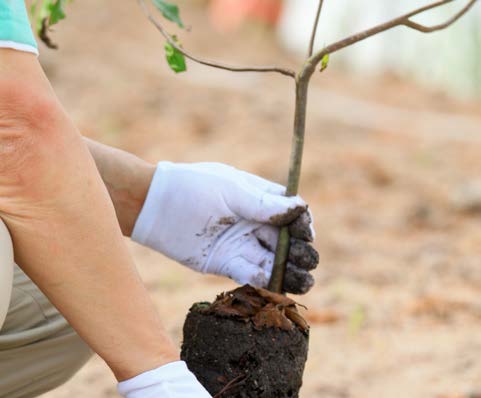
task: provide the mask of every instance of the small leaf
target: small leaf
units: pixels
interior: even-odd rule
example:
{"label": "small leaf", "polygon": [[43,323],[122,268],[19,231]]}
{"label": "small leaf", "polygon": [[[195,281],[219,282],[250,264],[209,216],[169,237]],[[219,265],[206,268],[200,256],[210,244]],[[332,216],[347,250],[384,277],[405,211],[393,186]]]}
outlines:
{"label": "small leaf", "polygon": [[322,59],[321,64],[320,72],[323,72],[328,66],[329,62],[329,58],[330,58],[329,54],[325,54]]}
{"label": "small leaf", "polygon": [[49,9],[50,13],[49,20],[50,25],[53,25],[59,22],[60,20],[65,19],[66,16],[63,7],[65,0],[58,0],[54,3],[49,5]]}
{"label": "small leaf", "polygon": [[184,25],[180,18],[179,9],[177,5],[168,2],[164,0],[153,0],[153,3],[162,14],[165,18],[177,24],[180,28],[184,28]]}
{"label": "small leaf", "polygon": [[171,43],[166,42],[164,46],[165,49],[166,59],[171,69],[176,73],[184,72],[187,69],[184,55],[170,44]]}

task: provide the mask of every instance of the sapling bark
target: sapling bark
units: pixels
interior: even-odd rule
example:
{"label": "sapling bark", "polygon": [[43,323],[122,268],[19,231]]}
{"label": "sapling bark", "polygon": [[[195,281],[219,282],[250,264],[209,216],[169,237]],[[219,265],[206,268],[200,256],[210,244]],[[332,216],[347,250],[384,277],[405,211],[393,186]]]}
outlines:
{"label": "sapling bark", "polygon": [[[396,18],[350,36],[326,46],[317,52],[313,52],[317,29],[324,1],[319,0],[309,44],[307,57],[297,73],[288,68],[273,66],[236,66],[205,59],[196,56],[184,49],[172,35],[167,32],[151,13],[143,0],[138,0],[147,17],[159,31],[168,43],[175,51],[189,59],[204,65],[236,72],[272,72],[295,78],[295,106],[293,136],[286,193],[287,196],[297,195],[299,186],[303,153],[306,120],[308,91],[310,80],[317,68],[321,64],[320,71],[326,69],[330,55],[340,50],[355,44],[368,38],[399,26],[404,26],[425,33],[429,33],[444,29],[455,22],[471,9],[478,0],[469,0],[461,9],[445,22],[432,26],[428,26],[415,22],[411,18],[428,11],[460,0],[440,0],[429,4]],[[283,284],[290,244],[290,238],[288,228],[283,226],[280,231],[272,275],[267,289],[280,294],[283,289]],[[154,3],[166,3],[160,0],[154,0]],[[171,19],[160,10],[167,19]]]}

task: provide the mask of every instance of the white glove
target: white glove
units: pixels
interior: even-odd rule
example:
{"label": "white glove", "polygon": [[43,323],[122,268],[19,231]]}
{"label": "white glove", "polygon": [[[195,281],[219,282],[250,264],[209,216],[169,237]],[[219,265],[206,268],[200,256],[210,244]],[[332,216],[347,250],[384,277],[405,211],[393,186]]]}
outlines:
{"label": "white glove", "polygon": [[211,398],[211,396],[188,369],[184,361],[179,361],[167,364],[154,370],[148,371],[128,380],[119,383],[118,388],[119,394],[126,398]]}
{"label": "white glove", "polygon": [[286,225],[294,221],[292,234],[296,239],[292,240],[291,254],[285,281],[285,290],[295,293],[305,293],[313,284],[313,278],[309,273],[318,263],[318,253],[306,242],[312,240],[314,234],[310,217],[306,211],[308,205],[299,197],[284,197],[285,187],[226,165],[217,163],[178,164],[162,161],[158,166],[143,208],[135,225],[132,237],[135,241],[150,247],[199,272],[228,276],[241,284],[248,283],[257,287],[265,287],[270,279],[279,229],[280,225]]}

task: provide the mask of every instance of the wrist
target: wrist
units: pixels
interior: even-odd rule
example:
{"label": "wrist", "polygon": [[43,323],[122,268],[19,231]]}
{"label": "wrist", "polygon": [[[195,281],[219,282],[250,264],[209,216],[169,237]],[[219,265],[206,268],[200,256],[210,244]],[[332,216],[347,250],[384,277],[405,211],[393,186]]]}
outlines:
{"label": "wrist", "polygon": [[109,193],[115,208],[118,220],[121,228],[124,235],[130,237],[136,221],[141,211],[147,196],[156,168],[155,166],[131,154],[115,148],[110,147],[84,137],[84,138],[95,161],[99,172]]}
{"label": "wrist", "polygon": [[129,186],[124,190],[121,186],[111,187],[112,198],[116,208],[118,217],[124,236],[131,236],[136,222],[143,207],[156,169],[155,166],[143,161],[143,164],[138,164],[135,168],[131,170],[130,182]]}
{"label": "wrist", "polygon": [[[108,363],[109,366],[117,380],[120,382],[131,379],[141,374],[149,371],[175,362],[180,361],[180,356],[178,351],[170,341],[159,348],[162,351],[154,355],[152,350],[144,351],[139,350],[125,358],[125,361],[121,363]],[[156,349],[159,349],[158,344]]]}

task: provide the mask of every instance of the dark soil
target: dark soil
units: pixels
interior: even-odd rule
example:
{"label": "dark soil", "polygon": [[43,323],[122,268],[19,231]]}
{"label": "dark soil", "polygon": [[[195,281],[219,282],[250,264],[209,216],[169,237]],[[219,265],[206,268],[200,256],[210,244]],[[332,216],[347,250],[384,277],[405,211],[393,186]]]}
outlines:
{"label": "dark soil", "polygon": [[[247,286],[220,296],[214,304],[203,303],[194,305],[191,309],[184,325],[184,338],[181,356],[190,369],[213,396],[225,398],[277,398],[298,397],[308,351],[308,330],[287,318],[279,324],[278,316],[283,310],[283,304],[277,303],[273,308],[271,300],[259,296],[263,304],[251,309],[256,315],[265,314],[261,316],[264,327],[259,322],[237,314],[242,312],[253,303],[242,302],[239,307],[237,292],[245,293],[245,289],[250,289],[249,294],[256,290]],[[270,323],[271,317],[279,326],[264,326]],[[225,308],[226,300],[229,310]],[[241,301],[246,296],[240,296]],[[272,311],[277,312],[272,317]],[[220,301],[224,307],[219,306]]]}

